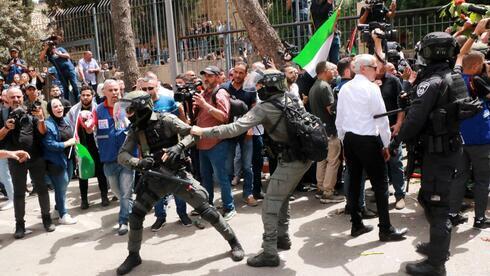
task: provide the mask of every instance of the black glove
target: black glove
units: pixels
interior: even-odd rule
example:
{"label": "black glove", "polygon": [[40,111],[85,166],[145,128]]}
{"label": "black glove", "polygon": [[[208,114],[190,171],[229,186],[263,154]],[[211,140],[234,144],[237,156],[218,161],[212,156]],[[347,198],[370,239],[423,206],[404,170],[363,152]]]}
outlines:
{"label": "black glove", "polygon": [[404,109],[406,109],[411,104],[410,101],[410,95],[408,93],[404,92],[400,94],[397,100],[397,105],[398,103],[399,108]]}
{"label": "black glove", "polygon": [[140,160],[139,161],[136,167],[137,170],[147,170],[151,169],[154,165],[155,162],[153,158],[151,157],[146,157]]}
{"label": "black glove", "polygon": [[164,160],[165,163],[169,162],[170,163],[174,163],[180,159],[184,149],[185,148],[183,144],[179,143],[165,150],[165,154],[167,157],[165,161]]}
{"label": "black glove", "polygon": [[389,151],[391,156],[395,156],[398,155],[399,151],[400,141],[399,143],[395,137],[394,139],[392,139],[389,145]]}

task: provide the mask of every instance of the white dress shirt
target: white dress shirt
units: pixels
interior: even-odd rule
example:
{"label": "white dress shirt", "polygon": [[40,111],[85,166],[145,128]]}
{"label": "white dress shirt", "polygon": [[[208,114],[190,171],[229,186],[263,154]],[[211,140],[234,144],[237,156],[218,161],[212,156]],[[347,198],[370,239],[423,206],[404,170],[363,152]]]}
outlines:
{"label": "white dress shirt", "polygon": [[344,84],[340,90],[338,98],[336,124],[339,139],[343,140],[346,133],[351,132],[358,135],[371,136],[376,136],[380,135],[385,149],[389,146],[391,134],[388,117],[386,116],[376,119],[373,118],[374,115],[386,112],[386,108],[383,100],[379,86],[369,80],[361,74],[357,74],[352,80]]}

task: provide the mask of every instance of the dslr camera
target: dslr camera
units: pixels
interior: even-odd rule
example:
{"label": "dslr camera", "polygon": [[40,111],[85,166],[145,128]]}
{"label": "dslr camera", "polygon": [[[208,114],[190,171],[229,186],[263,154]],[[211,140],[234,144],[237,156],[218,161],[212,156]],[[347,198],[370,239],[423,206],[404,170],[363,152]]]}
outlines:
{"label": "dslr camera", "polygon": [[27,111],[23,108],[25,107],[17,107],[10,112],[7,118],[8,119],[13,119],[15,123],[16,126],[20,126],[25,124],[28,123],[29,120],[27,116]]}
{"label": "dslr camera", "polygon": [[42,102],[38,100],[35,100],[33,103],[28,106],[27,111],[29,113],[31,113],[37,110],[42,107]]}

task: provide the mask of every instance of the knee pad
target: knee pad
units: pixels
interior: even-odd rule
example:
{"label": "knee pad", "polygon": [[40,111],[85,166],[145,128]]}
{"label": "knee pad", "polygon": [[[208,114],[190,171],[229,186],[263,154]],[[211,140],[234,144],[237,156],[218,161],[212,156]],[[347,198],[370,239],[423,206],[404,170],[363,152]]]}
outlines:
{"label": "knee pad", "polygon": [[207,202],[200,206],[201,207],[196,208],[196,210],[202,217],[204,219],[209,222],[213,225],[219,221],[220,217],[220,215],[217,210],[213,207],[211,207]]}
{"label": "knee pad", "polygon": [[132,216],[133,217],[137,219],[144,219],[144,218],[148,212],[148,209],[139,201],[135,201],[133,206],[132,211],[130,215],[130,221]]}

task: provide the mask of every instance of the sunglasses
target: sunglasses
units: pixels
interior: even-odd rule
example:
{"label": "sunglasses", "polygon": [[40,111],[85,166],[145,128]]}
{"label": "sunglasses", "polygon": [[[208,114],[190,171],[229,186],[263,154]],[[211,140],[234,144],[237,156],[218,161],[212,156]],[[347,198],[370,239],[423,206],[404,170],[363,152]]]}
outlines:
{"label": "sunglasses", "polygon": [[140,89],[143,91],[151,91],[155,89],[155,87],[145,87]]}

